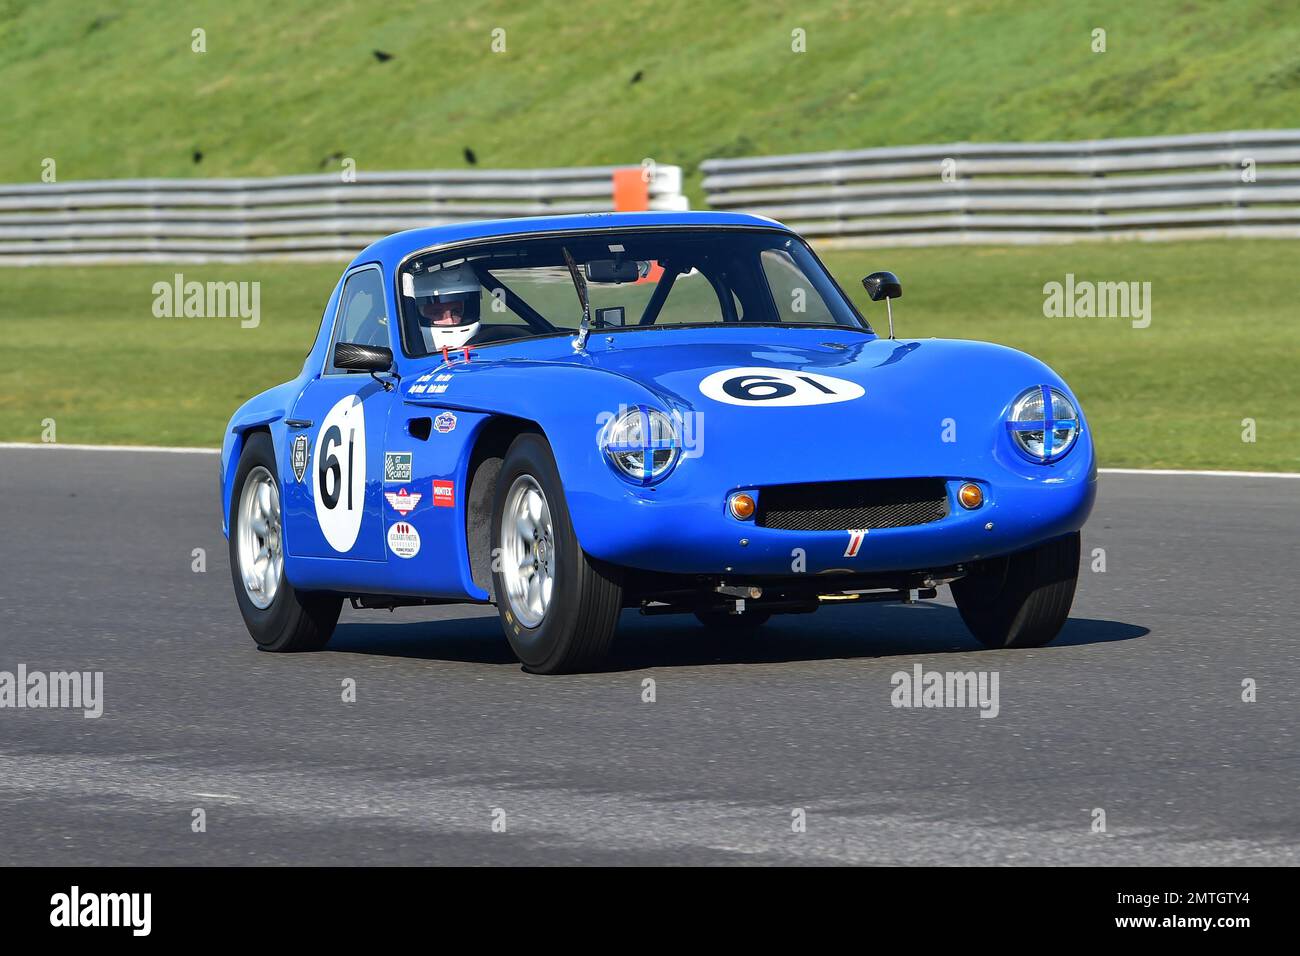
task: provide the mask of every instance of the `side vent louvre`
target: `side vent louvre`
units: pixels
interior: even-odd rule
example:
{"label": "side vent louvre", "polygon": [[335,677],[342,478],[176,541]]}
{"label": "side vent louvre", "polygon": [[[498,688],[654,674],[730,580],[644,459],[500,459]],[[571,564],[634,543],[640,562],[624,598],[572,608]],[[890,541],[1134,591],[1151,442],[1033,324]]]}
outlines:
{"label": "side vent louvre", "polygon": [[432,421],[430,417],[421,417],[408,420],[407,429],[409,435],[417,440],[424,441],[428,440],[432,430]]}

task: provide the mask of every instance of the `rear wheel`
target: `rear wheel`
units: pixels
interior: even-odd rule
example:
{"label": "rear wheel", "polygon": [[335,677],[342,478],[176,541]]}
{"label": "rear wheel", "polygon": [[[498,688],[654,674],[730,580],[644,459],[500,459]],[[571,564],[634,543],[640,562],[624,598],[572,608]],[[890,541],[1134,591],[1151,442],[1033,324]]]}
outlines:
{"label": "rear wheel", "polygon": [[236,599],[248,631],[261,650],[284,652],[317,650],[325,646],[333,632],[342,604],[338,595],[297,592],[285,577],[279,480],[271,437],[262,431],[251,435],[242,452],[232,488],[229,537],[230,564]]}
{"label": "rear wheel", "polygon": [[586,670],[598,666],[608,652],[622,605],[623,594],[619,572],[586,556],[577,542],[550,447],[541,436],[527,432],[514,440],[504,458],[494,494],[492,529],[494,596],[506,635],[515,654],[532,671],[546,674]]}
{"label": "rear wheel", "polygon": [[1023,648],[1044,646],[1056,637],[1068,618],[1077,583],[1080,555],[1080,534],[1076,532],[1035,547],[1004,557],[979,562],[966,577],[952,583],[951,589],[960,614],[973,635],[989,648]]}

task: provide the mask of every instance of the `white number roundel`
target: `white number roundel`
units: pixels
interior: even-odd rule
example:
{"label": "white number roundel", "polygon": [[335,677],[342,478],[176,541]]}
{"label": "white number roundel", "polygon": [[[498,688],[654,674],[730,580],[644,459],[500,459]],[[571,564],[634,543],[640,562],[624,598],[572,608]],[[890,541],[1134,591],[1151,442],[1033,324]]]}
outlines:
{"label": "white number roundel", "polygon": [[866,392],[862,386],[844,379],[798,370],[768,367],[731,368],[714,373],[701,380],[699,387],[703,394],[717,401],[735,405],[755,407],[775,407],[808,406],[841,402],[862,397]]}
{"label": "white number roundel", "polygon": [[356,542],[363,515],[366,474],[366,452],[364,410],[359,396],[350,395],[337,402],[327,414],[317,435],[313,459],[313,494],[317,519],[326,540],[335,551],[348,552]]}

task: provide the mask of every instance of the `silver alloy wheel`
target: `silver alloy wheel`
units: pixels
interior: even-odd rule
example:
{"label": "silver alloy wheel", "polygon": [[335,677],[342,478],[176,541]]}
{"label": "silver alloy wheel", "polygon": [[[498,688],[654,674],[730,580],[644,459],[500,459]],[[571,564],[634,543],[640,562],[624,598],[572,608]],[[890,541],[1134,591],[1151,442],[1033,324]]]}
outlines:
{"label": "silver alloy wheel", "polygon": [[501,567],[509,606],[517,619],[526,627],[536,627],[543,621],[552,596],[556,565],[554,534],[549,506],[540,485],[530,475],[520,475],[513,483],[505,499],[501,522]]}
{"label": "silver alloy wheel", "polygon": [[241,575],[248,598],[258,609],[265,609],[274,601],[283,572],[280,496],[276,482],[265,467],[257,466],[249,472],[242,491],[238,511],[238,556]]}

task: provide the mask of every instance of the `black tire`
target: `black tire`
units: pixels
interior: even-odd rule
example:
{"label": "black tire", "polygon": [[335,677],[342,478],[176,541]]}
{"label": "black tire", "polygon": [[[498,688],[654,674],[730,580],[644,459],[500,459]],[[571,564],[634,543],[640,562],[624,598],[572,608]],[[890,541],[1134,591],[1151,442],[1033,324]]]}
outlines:
{"label": "black tire", "polygon": [[1080,560],[1080,534],[1076,532],[1006,557],[981,561],[968,576],[952,583],[951,589],[961,617],[977,640],[988,648],[1026,648],[1043,646],[1055,638],[1067,621],[1075,592]]}
{"label": "black tire", "polygon": [[[493,592],[504,631],[513,651],[528,670],[542,674],[577,672],[597,668],[608,653],[622,606],[623,592],[619,570],[591,559],[578,545],[557,469],[548,443],[537,433],[523,433],[514,440],[505,455],[495,489],[492,509],[491,538],[493,550]],[[553,562],[551,597],[539,622],[530,627],[513,612],[502,567],[508,551],[502,537],[503,516],[510,490],[521,476],[529,476],[540,487],[550,513]]]}
{"label": "black tire", "polygon": [[239,563],[238,542],[239,503],[248,475],[258,466],[265,468],[278,484],[279,480],[271,437],[263,431],[250,436],[242,452],[232,486],[230,508],[229,553],[233,587],[242,617],[249,632],[260,650],[276,652],[315,651],[324,647],[334,631],[343,599],[338,594],[297,592],[282,573],[274,598],[264,610],[256,606],[246,592]]}
{"label": "black tire", "polygon": [[712,633],[743,638],[754,635],[771,617],[770,613],[747,610],[739,615],[721,611],[706,611],[696,612],[695,615],[701,624]]}

